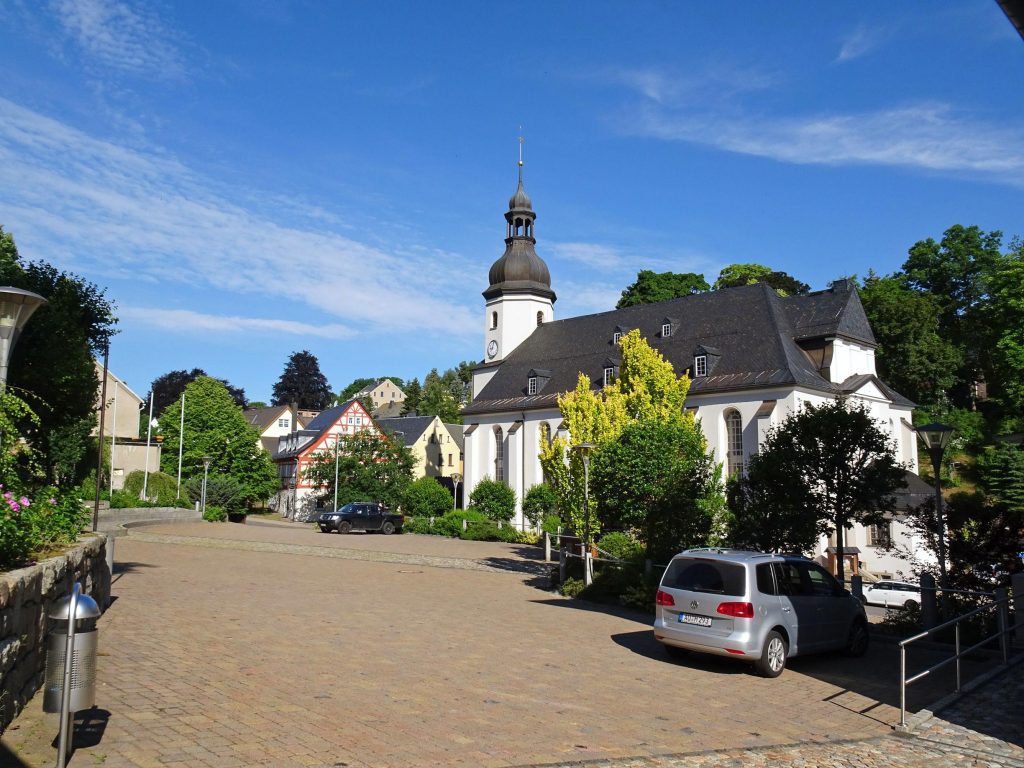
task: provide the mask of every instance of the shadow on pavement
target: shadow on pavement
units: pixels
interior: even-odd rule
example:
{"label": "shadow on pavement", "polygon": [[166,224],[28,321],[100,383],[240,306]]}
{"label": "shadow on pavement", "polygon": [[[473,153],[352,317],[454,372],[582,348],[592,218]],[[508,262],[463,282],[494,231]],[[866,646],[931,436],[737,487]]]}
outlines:
{"label": "shadow on pavement", "polygon": [[0,768],[30,768],[28,764],[24,762],[5,745],[0,742]]}
{"label": "shadow on pavement", "polygon": [[948,723],[988,736],[1019,748],[1014,756],[1018,759],[1024,758],[1024,663],[1019,662],[1008,669],[999,672],[997,676],[936,713],[938,718]]}
{"label": "shadow on pavement", "polygon": [[111,584],[116,583],[119,578],[125,574],[136,572],[143,569],[158,567],[150,564],[137,562],[126,561],[115,561],[113,567]]}

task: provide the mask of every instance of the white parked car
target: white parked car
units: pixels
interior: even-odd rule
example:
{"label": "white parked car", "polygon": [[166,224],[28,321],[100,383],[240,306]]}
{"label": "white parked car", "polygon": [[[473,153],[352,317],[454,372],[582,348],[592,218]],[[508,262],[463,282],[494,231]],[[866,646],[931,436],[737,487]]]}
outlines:
{"label": "white parked car", "polygon": [[920,606],[921,600],[920,586],[910,583],[888,580],[884,580],[869,584],[864,584],[863,589],[864,603],[887,607],[901,607],[905,606],[916,607]]}

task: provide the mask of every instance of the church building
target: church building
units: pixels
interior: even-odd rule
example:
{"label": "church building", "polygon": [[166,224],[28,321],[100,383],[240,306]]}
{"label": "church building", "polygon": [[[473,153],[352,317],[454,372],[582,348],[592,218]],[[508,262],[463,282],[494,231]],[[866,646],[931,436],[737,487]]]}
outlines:
{"label": "church building", "polygon": [[843,280],[822,291],[782,298],[765,283],[713,291],[645,305],[560,320],[554,318],[555,295],[546,263],[535,253],[535,212],[523,186],[521,164],[518,188],[509,202],[504,253],[491,267],[484,297],[484,361],[473,371],[472,400],[463,412],[465,427],[465,483],[468,494],[486,476],[508,484],[517,494],[516,525],[522,525],[521,504],[524,492],[543,480],[538,451],[541,435],[566,435],[556,400],[558,395],[574,388],[580,371],[588,375],[597,389],[614,380],[620,364],[618,340],[634,328],[681,374],[685,372],[693,379],[686,405],[699,421],[710,449],[727,474],[742,472],[769,430],[806,403],[819,403],[846,395],[867,405],[877,422],[891,434],[900,461],[917,472],[916,435],[911,424],[912,403],[877,378],[875,366],[875,339],[853,283]]}

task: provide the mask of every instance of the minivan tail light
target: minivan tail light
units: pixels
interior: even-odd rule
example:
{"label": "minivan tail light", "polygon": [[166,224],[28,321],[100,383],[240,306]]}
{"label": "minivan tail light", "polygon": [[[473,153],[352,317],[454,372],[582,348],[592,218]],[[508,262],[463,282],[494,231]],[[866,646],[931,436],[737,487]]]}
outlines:
{"label": "minivan tail light", "polygon": [[675,604],[674,600],[671,594],[658,589],[656,596],[656,604],[660,606],[674,606]]}
{"label": "minivan tail light", "polygon": [[717,613],[738,618],[753,618],[754,614],[752,602],[724,602],[719,605],[717,609]]}

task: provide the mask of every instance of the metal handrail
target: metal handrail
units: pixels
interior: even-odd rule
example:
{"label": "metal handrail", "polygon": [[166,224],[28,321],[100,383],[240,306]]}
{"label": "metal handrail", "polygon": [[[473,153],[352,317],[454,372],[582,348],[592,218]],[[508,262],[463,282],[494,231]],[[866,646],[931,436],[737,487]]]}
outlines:
{"label": "metal handrail", "polygon": [[[1000,608],[1004,603],[1008,610],[1011,598],[1007,595],[994,597],[990,603],[978,607],[966,613],[899,642],[900,654],[900,728],[906,728],[906,688],[915,682],[953,663],[956,663],[956,692],[961,691],[961,658],[998,638],[1000,643],[1003,666],[1008,664],[1008,637],[1010,632],[1020,627],[1024,627],[1024,622],[1018,622],[1006,627],[1005,613]],[[954,626],[954,655],[922,671],[910,678],[906,674],[906,649],[910,644],[946,629]],[[960,626],[963,621],[981,613],[995,608],[999,627],[995,634],[988,636],[966,649],[961,649]]]}

